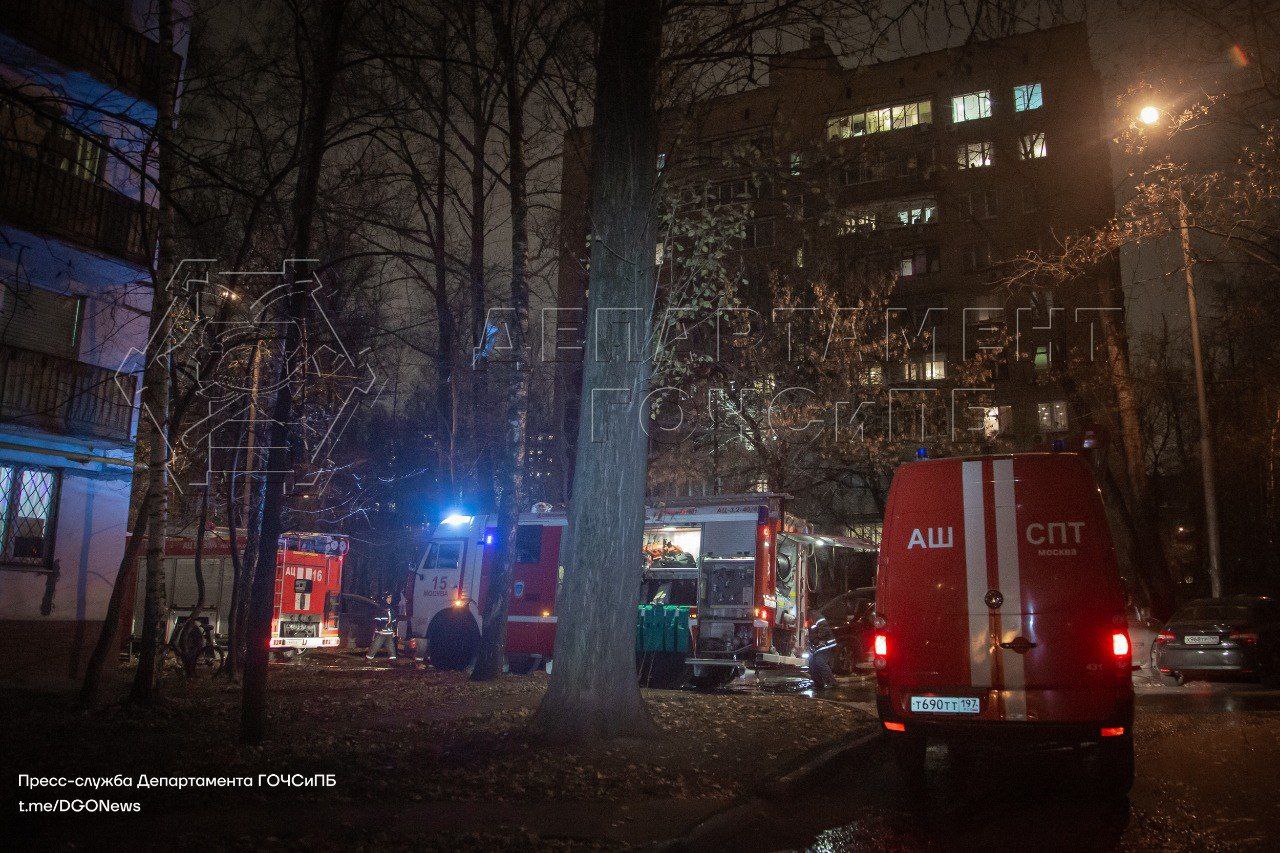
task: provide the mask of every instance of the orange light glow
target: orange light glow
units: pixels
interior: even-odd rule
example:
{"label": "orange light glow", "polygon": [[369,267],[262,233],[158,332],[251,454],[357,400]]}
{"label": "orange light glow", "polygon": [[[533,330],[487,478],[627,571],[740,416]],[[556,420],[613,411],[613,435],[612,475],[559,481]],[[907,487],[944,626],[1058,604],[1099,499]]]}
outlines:
{"label": "orange light glow", "polygon": [[1153,105],[1148,105],[1141,108],[1138,117],[1141,122],[1146,125],[1154,125],[1160,120],[1161,112],[1159,108]]}
{"label": "orange light glow", "polygon": [[898,722],[885,721],[883,724],[886,729],[890,731],[905,732],[905,724]]}
{"label": "orange light glow", "polygon": [[1123,736],[1125,733],[1125,727],[1104,727],[1099,730],[1102,737],[1114,737]]}
{"label": "orange light glow", "polygon": [[455,598],[452,603],[452,606],[456,608],[462,608],[465,604],[465,600],[462,598]]}
{"label": "orange light glow", "polygon": [[549,610],[543,610],[541,614],[543,618],[547,618],[551,616],[551,611]]}

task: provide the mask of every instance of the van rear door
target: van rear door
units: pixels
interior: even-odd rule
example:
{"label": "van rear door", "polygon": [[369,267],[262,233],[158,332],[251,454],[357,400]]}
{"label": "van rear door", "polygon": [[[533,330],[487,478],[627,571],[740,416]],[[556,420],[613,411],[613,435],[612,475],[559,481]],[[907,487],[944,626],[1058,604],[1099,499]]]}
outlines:
{"label": "van rear door", "polygon": [[1093,476],[1082,458],[1068,454],[1033,454],[1010,457],[935,461],[904,466],[895,478],[882,554],[878,609],[888,624],[891,700],[899,713],[909,713],[911,695],[980,696],[980,719],[1083,721],[1111,716],[1117,693],[1119,682],[1111,647],[1112,619],[1122,616],[1122,597],[1112,549]]}
{"label": "van rear door", "polygon": [[982,601],[986,591],[987,540],[980,499],[981,480],[974,474],[982,469],[958,458],[906,465],[895,475],[881,551],[876,611],[888,624],[893,684],[921,693],[972,696],[984,695],[992,686],[992,652],[987,609]]}

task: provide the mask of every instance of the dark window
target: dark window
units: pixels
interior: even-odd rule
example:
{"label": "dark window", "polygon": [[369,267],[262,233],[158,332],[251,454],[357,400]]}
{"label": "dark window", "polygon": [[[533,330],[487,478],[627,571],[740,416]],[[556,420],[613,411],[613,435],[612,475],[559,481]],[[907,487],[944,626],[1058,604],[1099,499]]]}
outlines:
{"label": "dark window", "polygon": [[541,555],[542,525],[523,525],[518,527],[515,545],[515,562],[522,564],[536,564],[540,562]]}

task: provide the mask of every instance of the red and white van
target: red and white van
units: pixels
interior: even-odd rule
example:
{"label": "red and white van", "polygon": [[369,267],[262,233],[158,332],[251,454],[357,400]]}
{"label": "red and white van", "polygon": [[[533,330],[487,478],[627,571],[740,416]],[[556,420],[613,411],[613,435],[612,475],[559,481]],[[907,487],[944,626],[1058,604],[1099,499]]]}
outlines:
{"label": "red and white van", "polygon": [[887,503],[877,580],[877,631],[875,638],[878,712],[899,762],[909,777],[923,773],[927,738],[1024,735],[1048,741],[1098,745],[1101,773],[1116,787],[1127,792],[1133,776],[1133,696],[1130,652],[1121,582],[1099,492],[1086,459],[1070,452],[927,460],[905,464],[896,471]]}

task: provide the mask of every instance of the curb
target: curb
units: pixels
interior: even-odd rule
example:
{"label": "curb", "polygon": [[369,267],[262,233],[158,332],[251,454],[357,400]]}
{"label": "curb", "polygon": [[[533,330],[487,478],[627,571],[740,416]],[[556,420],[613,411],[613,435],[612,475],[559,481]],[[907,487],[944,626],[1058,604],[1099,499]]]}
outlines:
{"label": "curb", "polygon": [[736,820],[740,814],[753,812],[766,797],[784,795],[794,792],[803,782],[829,765],[856,753],[878,740],[881,734],[877,720],[874,728],[844,738],[819,748],[783,774],[761,783],[749,793],[690,827],[680,837],[655,845],[652,849],[667,851],[685,850],[699,839]]}

